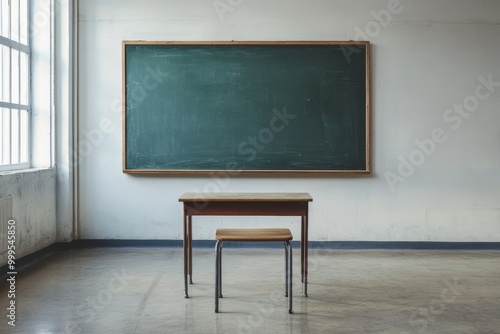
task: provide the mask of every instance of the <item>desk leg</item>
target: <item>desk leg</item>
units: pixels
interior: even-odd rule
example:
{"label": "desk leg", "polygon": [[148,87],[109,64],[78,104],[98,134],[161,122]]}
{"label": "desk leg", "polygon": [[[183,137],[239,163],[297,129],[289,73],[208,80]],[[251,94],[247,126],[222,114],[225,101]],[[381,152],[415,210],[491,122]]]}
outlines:
{"label": "desk leg", "polygon": [[189,279],[190,277],[189,283],[192,284],[193,284],[192,277],[192,217],[190,214],[188,217],[188,225],[189,245]]}
{"label": "desk leg", "polygon": [[301,282],[304,283],[304,262],[305,256],[304,258],[305,234],[305,220],[303,215],[301,218]]}
{"label": "desk leg", "polygon": [[187,222],[187,217],[185,213],[184,212],[183,219],[183,242],[184,262],[184,280],[185,294],[185,298],[188,298],[188,277],[187,279],[188,273],[188,269],[189,265],[188,260],[188,238],[187,231],[188,233]]}
{"label": "desk leg", "polygon": [[303,245],[303,249],[304,265],[303,272],[304,294],[307,298],[308,294],[307,286],[308,284],[308,216],[306,213],[306,215],[302,217],[303,225],[304,234]]}

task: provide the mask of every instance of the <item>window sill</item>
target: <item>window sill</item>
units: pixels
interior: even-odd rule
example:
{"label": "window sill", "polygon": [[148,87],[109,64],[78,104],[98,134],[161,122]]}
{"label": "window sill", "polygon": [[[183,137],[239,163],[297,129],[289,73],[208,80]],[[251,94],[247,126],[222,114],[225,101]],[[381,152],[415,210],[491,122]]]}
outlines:
{"label": "window sill", "polygon": [[42,167],[40,168],[27,168],[23,169],[11,170],[0,171],[0,176],[9,175],[23,174],[40,172],[41,171],[45,171],[54,170],[54,167]]}

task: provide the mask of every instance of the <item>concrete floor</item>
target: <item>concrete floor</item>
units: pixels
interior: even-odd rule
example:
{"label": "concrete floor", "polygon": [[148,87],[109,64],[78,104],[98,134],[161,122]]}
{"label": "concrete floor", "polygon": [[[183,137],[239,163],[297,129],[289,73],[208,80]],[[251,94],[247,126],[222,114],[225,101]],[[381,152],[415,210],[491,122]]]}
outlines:
{"label": "concrete floor", "polygon": [[[351,251],[311,250],[309,297],[301,296],[299,252],[294,250],[294,315],[287,314],[286,300],[283,296],[283,252],[279,249],[224,249],[223,288],[225,298],[221,299],[221,313],[214,314],[214,255],[212,249],[194,249],[194,285],[190,286],[190,299],[184,299],[182,272],[182,249],[172,248],[108,248],[103,249],[84,249],[58,252],[20,272],[16,284],[16,328],[8,326],[5,314],[1,318],[0,333],[274,333],[455,333],[500,333],[500,252],[469,252]],[[2,309],[6,314],[7,289],[3,281],[0,289]]]}

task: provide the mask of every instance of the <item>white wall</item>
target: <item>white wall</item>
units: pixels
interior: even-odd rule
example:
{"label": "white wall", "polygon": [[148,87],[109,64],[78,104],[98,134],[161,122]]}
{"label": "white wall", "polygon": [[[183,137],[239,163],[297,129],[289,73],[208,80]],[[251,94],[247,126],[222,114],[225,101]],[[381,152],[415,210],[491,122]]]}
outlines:
{"label": "white wall", "polygon": [[76,236],[74,229],[75,204],[76,200],[74,185],[78,168],[73,165],[74,146],[75,128],[77,118],[75,113],[76,107],[74,92],[77,88],[74,83],[76,44],[74,37],[77,17],[76,12],[76,0],[54,0],[54,7],[55,16],[54,23],[54,41],[55,91],[55,134],[56,141],[55,145],[56,175],[57,213],[56,211],[57,241],[66,242],[73,240]]}
{"label": "white wall", "polygon": [[[79,23],[79,143],[80,147],[79,208],[80,238],[181,239],[181,206],[177,199],[183,192],[203,189],[214,182],[210,177],[141,177],[122,174],[121,169],[121,41],[126,40],[345,40],[369,38],[373,46],[372,69],[373,118],[372,127],[372,174],[367,176],[297,177],[240,177],[232,179],[227,186],[220,187],[222,191],[241,192],[309,192],[314,198],[310,212],[310,240],[416,241],[500,241],[500,86],[479,90],[481,101],[474,98],[482,77],[500,83],[500,2],[463,0],[419,1],[401,0],[400,4],[387,0],[328,1],[324,0],[232,1],[232,9],[219,16],[211,0],[176,1],[172,0],[86,0],[80,2]],[[215,217],[195,220],[195,238],[213,239],[215,227],[225,224],[247,224],[255,221],[249,218],[233,219]],[[443,129],[437,139],[446,138],[423,157],[414,141],[430,138],[435,129]],[[481,102],[466,118],[446,110],[464,102]],[[419,164],[412,173],[400,168],[403,176],[397,171],[403,158]],[[295,232],[299,224],[294,218],[283,218],[279,225],[293,221]],[[391,18],[380,14],[378,23],[374,17],[388,8],[392,10]],[[109,121],[113,130],[101,132],[100,127]],[[395,179],[392,190],[386,176]],[[271,220],[259,220],[255,225],[266,224]]]}
{"label": "white wall", "polygon": [[[16,223],[16,258],[19,259],[24,256],[28,255],[52,244],[56,241],[56,226],[55,213],[56,209],[55,188],[55,169],[48,169],[32,170],[28,172],[1,173],[0,178],[0,198],[8,197],[12,197],[12,218]],[[7,264],[7,257],[5,253],[0,259],[0,266]],[[2,222],[3,225],[8,222]]]}

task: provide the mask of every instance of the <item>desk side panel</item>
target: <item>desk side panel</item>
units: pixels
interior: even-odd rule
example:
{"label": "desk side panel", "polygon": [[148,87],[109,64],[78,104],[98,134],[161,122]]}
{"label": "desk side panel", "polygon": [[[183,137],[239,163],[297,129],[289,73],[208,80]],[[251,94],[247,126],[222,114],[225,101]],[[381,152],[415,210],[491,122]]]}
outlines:
{"label": "desk side panel", "polygon": [[208,216],[212,215],[216,216],[220,215],[221,216],[302,216],[307,215],[308,202],[231,202],[211,202],[197,201],[195,202],[184,202],[184,210],[186,215],[201,215]]}

